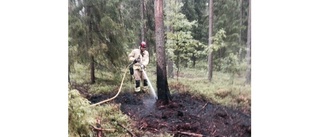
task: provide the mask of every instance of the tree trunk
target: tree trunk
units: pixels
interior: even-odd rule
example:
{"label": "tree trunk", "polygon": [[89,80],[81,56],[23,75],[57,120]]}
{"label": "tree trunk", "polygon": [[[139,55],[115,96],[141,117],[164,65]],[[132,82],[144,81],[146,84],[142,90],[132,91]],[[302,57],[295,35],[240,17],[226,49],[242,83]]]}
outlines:
{"label": "tree trunk", "polygon": [[[90,17],[89,22],[89,47],[93,47],[93,21],[90,19],[93,19],[92,10],[92,6],[88,6],[88,16]],[[95,71],[94,62],[94,57],[93,55],[89,55],[90,59],[90,72],[91,80],[91,84],[94,84],[95,82],[95,74],[94,69]]]}
{"label": "tree trunk", "polygon": [[174,78],[173,65],[173,61],[172,60],[168,60],[168,77],[170,78]]}
{"label": "tree trunk", "polygon": [[70,62],[69,60],[68,67],[68,83],[71,84],[70,81]]}
{"label": "tree trunk", "polygon": [[94,58],[95,57],[91,56],[90,66],[91,74],[91,84],[94,84],[95,82],[95,71]]}
{"label": "tree trunk", "polygon": [[196,58],[193,52],[191,59],[192,61],[192,67],[195,68],[196,62]]}
{"label": "tree trunk", "polygon": [[251,83],[251,0],[249,0],[249,9],[248,24],[247,40],[247,63],[248,65],[247,64],[246,77],[246,83],[249,84]]}
{"label": "tree trunk", "polygon": [[145,25],[144,20],[144,0],[140,0],[140,11],[141,23],[141,27],[140,25],[141,29],[141,41],[145,41],[145,36],[144,23]]}
{"label": "tree trunk", "polygon": [[213,23],[213,17],[212,13],[213,9],[213,0],[209,0],[209,30],[208,45],[210,47],[209,51],[208,60],[208,80],[211,81],[212,79],[213,63],[213,51],[210,45],[211,45],[212,41],[211,35],[212,36],[213,25],[212,21]]}
{"label": "tree trunk", "polygon": [[[241,57],[242,51],[242,30],[240,29],[239,34],[239,45],[240,45],[238,58],[241,60],[242,60],[242,55]],[[239,20],[239,25],[241,28],[242,24],[242,0],[240,0],[239,5],[239,11],[240,9],[239,13],[240,12],[239,18],[240,22]]]}
{"label": "tree trunk", "polygon": [[156,42],[156,46],[157,66],[157,86],[159,103],[164,104],[168,104],[170,99],[170,92],[168,86],[166,70],[165,47],[164,49],[164,30],[163,11],[163,0],[155,0],[154,2],[155,6],[155,10],[154,8],[155,14],[155,28]]}
{"label": "tree trunk", "polygon": [[144,6],[143,10],[144,16],[144,39],[147,43],[148,44],[147,49],[149,53],[149,57],[153,57],[153,55],[155,52],[155,47],[154,45],[156,44],[151,44],[154,39],[154,31],[150,24],[154,24],[154,22],[152,18],[154,17],[154,13],[149,9],[151,5],[152,3],[153,5],[153,1],[145,0],[143,1]]}

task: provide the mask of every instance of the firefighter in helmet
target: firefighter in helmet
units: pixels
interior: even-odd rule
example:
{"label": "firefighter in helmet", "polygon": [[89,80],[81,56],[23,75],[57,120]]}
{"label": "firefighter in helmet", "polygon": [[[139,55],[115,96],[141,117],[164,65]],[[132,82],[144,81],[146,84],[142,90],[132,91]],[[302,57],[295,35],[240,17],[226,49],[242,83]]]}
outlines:
{"label": "firefighter in helmet", "polygon": [[[149,61],[149,54],[147,50],[146,49],[147,45],[146,42],[142,41],[140,44],[140,45],[139,49],[133,49],[129,55],[129,61],[132,61],[133,63],[133,68],[134,72],[133,74],[135,81],[135,92],[147,92],[148,88],[148,83],[145,76],[143,74],[142,70],[146,71],[145,70],[145,67],[148,65]],[[140,84],[141,82],[141,85],[143,81],[143,86],[141,91]]]}

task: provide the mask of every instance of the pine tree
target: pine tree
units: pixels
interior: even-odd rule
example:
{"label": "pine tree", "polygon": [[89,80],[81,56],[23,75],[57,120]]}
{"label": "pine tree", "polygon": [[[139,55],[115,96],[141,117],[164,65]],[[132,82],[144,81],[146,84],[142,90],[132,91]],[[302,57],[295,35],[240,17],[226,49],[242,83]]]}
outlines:
{"label": "pine tree", "polygon": [[168,104],[170,99],[170,92],[168,86],[166,70],[166,59],[165,55],[164,38],[164,29],[163,10],[163,0],[155,0],[155,27],[156,43],[157,63],[157,82],[158,98],[161,104]]}

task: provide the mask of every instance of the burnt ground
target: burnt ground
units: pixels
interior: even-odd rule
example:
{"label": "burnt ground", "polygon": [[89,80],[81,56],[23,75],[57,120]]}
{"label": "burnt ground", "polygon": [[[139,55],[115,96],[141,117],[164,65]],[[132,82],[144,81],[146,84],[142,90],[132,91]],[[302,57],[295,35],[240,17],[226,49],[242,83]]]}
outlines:
{"label": "burnt ground", "polygon": [[[129,116],[135,123],[135,127],[141,131],[148,131],[155,134],[166,133],[174,134],[175,137],[199,136],[218,137],[251,137],[251,114],[245,114],[244,111],[230,108],[216,104],[211,103],[203,99],[195,97],[187,93],[172,94],[172,99],[168,105],[156,105],[155,101],[148,93],[140,93],[140,94],[129,92],[121,92],[118,97],[111,102],[121,104],[120,110]],[[94,95],[87,98],[93,103],[95,103],[109,98],[114,95]],[[134,133],[138,136],[142,136],[141,133]]]}

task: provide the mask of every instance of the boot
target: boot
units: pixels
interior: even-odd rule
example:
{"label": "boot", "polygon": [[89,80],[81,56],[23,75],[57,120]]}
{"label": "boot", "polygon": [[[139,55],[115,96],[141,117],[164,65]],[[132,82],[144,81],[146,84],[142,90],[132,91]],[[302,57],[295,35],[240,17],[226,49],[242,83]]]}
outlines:
{"label": "boot", "polygon": [[140,87],[136,87],[135,90],[135,92],[140,92],[141,91]]}
{"label": "boot", "polygon": [[140,92],[141,91],[140,86],[140,80],[136,80],[135,92]]}
{"label": "boot", "polygon": [[149,92],[148,86],[143,86],[142,88],[142,92],[147,93]]}
{"label": "boot", "polygon": [[144,82],[143,85],[144,86],[148,86],[148,81],[146,80],[142,81]]}
{"label": "boot", "polygon": [[142,91],[145,92],[149,93],[148,92],[148,81],[146,80],[144,80]]}

